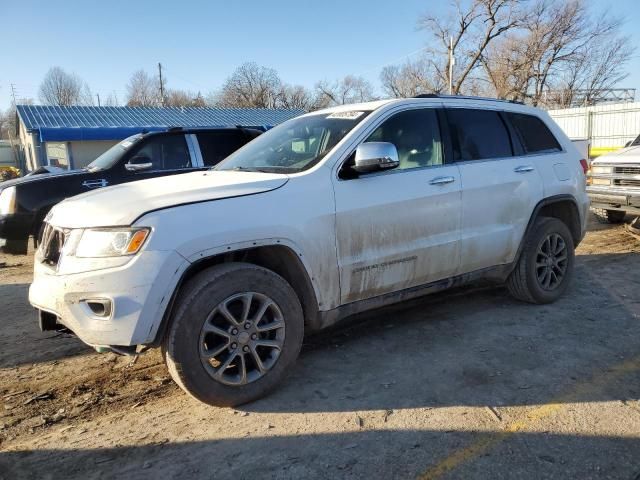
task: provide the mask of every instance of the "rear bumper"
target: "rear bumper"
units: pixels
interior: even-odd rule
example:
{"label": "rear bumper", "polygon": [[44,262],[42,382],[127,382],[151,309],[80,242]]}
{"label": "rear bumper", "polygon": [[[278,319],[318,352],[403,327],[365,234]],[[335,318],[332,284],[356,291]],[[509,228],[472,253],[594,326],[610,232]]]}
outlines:
{"label": "rear bumper", "polygon": [[12,214],[10,215],[0,215],[0,238],[7,240],[22,240],[27,239],[32,232],[31,231],[33,223],[33,216],[30,214]]}
{"label": "rear bumper", "polygon": [[591,207],[615,210],[621,210],[633,213],[640,213],[640,190],[636,191],[635,190],[615,188],[605,187],[597,187],[591,186],[586,188],[591,202]]}

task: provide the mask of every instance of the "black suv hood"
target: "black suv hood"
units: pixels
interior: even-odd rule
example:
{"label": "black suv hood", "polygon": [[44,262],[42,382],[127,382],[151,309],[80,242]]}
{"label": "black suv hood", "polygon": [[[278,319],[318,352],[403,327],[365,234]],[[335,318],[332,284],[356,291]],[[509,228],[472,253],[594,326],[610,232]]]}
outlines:
{"label": "black suv hood", "polygon": [[[87,173],[87,170],[81,169],[59,172],[49,172],[41,166],[40,168],[31,173],[30,175],[0,182],[0,190],[12,186],[19,185],[41,181],[45,181],[49,179],[57,178],[65,176],[72,176]],[[43,170],[44,170],[44,173],[38,173]]]}

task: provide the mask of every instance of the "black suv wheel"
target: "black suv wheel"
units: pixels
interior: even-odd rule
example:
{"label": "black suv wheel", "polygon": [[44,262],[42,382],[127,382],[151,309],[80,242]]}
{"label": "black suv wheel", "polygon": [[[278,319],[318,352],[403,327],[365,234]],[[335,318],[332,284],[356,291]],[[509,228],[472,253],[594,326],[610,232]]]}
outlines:
{"label": "black suv wheel", "polygon": [[570,281],[573,272],[574,262],[574,243],[570,231],[563,222],[555,218],[542,217],[537,220],[525,240],[525,244],[515,268],[507,280],[507,286],[512,296],[526,302],[542,304],[555,301],[564,293]]}

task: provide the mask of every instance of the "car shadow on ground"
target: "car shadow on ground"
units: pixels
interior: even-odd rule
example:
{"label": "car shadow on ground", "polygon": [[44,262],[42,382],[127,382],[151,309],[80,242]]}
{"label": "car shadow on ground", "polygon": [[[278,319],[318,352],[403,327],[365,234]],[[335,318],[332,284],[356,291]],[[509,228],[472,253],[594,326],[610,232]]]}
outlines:
{"label": "car shadow on ground", "polygon": [[[362,431],[327,434],[279,435],[275,431],[272,435],[204,441],[181,442],[97,449],[49,449],[0,453],[0,478],[16,480],[39,478],[117,478],[226,479],[249,478],[365,478],[372,479],[415,478],[421,474],[448,473],[454,478],[632,478],[640,472],[640,439],[627,437],[528,433],[514,433],[424,430],[408,429],[366,430],[366,426]],[[466,454],[451,458],[453,452]]]}
{"label": "car shadow on ground", "polygon": [[[460,289],[350,318],[343,326],[307,339],[294,374],[283,386],[268,397],[240,408],[251,412],[308,412],[351,411],[462,405],[492,406],[543,404],[578,382],[585,381],[636,357],[640,367],[640,326],[635,312],[591,273],[585,257],[580,257],[572,284],[562,299],[551,305],[529,305],[511,299],[504,288]],[[599,263],[605,260],[609,275],[616,277],[616,269],[625,268],[626,281],[640,280],[640,273],[628,273],[631,268],[629,255],[599,255]],[[628,398],[639,398],[640,389],[629,384]],[[594,393],[587,401],[597,402],[604,399]]]}

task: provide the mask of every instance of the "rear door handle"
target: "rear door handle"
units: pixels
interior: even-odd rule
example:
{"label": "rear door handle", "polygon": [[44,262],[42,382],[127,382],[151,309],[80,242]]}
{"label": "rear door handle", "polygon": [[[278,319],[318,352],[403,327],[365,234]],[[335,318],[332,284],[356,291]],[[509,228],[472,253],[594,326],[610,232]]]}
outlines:
{"label": "rear door handle", "polygon": [[515,168],[514,167],[514,172],[519,173],[523,173],[530,172],[534,170],[534,167],[530,165],[522,165]]}
{"label": "rear door handle", "polygon": [[452,176],[441,176],[433,179],[428,183],[431,185],[443,185],[451,183],[455,181],[455,178]]}
{"label": "rear door handle", "polygon": [[82,186],[92,189],[105,187],[108,185],[108,181],[105,179],[100,179],[98,180],[89,180],[82,182]]}

